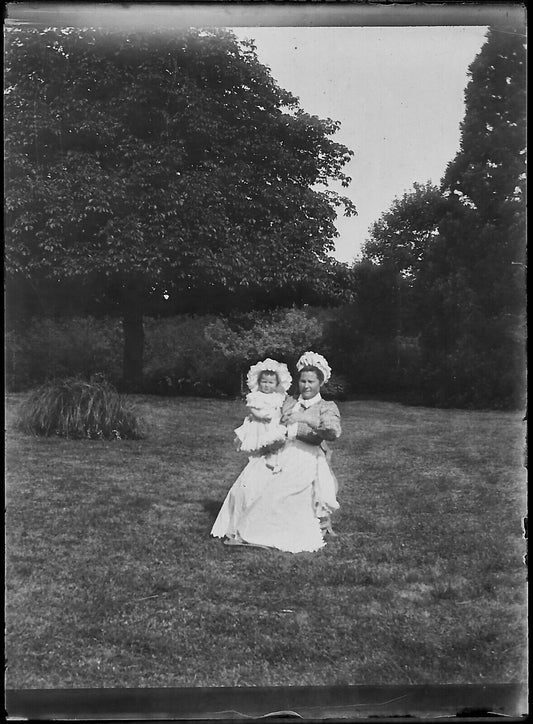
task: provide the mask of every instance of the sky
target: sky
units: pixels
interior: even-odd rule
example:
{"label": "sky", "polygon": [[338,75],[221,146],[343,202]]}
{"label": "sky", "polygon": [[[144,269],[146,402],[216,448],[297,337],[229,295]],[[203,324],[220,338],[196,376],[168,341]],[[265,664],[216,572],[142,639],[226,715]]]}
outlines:
{"label": "sky", "polygon": [[388,210],[395,199],[411,189],[414,182],[438,184],[447,166],[459,149],[461,122],[464,116],[464,91],[468,80],[467,69],[483,45],[487,28],[483,26],[463,26],[407,27],[236,27],[232,29],[239,39],[249,38],[256,42],[258,59],[270,68],[279,85],[299,97],[302,108],[311,114],[340,121],[342,126],[333,138],[353,150],[354,156],[345,169],[352,181],[348,189],[331,186],[351,198],[359,211],[356,217],[337,219],[338,236],[334,256],[340,261],[351,262],[358,256],[372,223]]}

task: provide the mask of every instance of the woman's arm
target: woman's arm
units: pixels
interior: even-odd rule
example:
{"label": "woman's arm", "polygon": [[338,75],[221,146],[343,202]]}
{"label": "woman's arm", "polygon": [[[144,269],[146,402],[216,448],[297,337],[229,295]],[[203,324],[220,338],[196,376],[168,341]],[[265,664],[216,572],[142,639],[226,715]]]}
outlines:
{"label": "woman's arm", "polygon": [[284,400],[282,405],[281,414],[281,424],[288,425],[290,421],[291,414],[296,404],[296,400],[293,398],[287,395]]}
{"label": "woman's arm", "polygon": [[338,407],[334,402],[328,402],[322,406],[320,413],[320,420],[318,428],[316,430],[316,434],[324,440],[332,441],[340,437],[342,432],[340,414]]}
{"label": "woman's arm", "polygon": [[304,412],[301,416],[303,419],[298,420],[298,429],[296,437],[301,440],[310,444],[319,444],[324,440],[331,441],[337,439],[341,434],[340,414],[337,405],[332,402],[323,402],[317,410],[310,408],[309,412]]}

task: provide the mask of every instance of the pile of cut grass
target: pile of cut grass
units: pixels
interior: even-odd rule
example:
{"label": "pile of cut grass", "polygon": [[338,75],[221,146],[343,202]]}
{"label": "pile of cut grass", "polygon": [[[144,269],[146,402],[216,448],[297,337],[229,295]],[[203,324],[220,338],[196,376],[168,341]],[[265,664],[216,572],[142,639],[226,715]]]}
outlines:
{"label": "pile of cut grass", "polygon": [[23,431],[40,436],[57,436],[75,439],[140,439],[143,435],[139,422],[133,410],[117,392],[113,386],[105,380],[96,380],[86,381],[75,377],[62,380],[49,381],[33,391],[21,405],[18,422],[19,428]]}

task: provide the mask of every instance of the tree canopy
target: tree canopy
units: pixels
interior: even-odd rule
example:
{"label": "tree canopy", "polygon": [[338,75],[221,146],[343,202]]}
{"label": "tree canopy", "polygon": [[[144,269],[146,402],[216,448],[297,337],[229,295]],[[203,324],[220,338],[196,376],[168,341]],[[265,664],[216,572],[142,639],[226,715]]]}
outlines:
{"label": "tree canopy", "polygon": [[355,214],[353,202],[326,187],[332,178],[347,186],[350,180],[342,170],[353,152],[331,139],[339,123],[304,113],[296,97],[279,87],[267,68],[259,63],[252,43],[238,42],[230,31],[193,30],[128,34],[91,29],[38,29],[10,28],[6,44],[5,104],[6,176],[6,267],[9,278],[84,283],[92,296],[110,294],[126,318],[136,318],[138,342],[129,351],[137,359],[135,376],[139,376],[139,321],[150,298],[165,292],[175,300],[199,288],[221,287],[232,290],[253,286],[273,290],[305,279],[317,284],[330,278],[329,252],[334,248],[336,210]]}
{"label": "tree canopy", "polygon": [[415,276],[430,242],[437,235],[439,223],[444,212],[445,202],[439,187],[429,183],[423,184],[414,183],[413,189],[394,201],[390,208],[371,226],[369,238],[363,246],[363,258],[378,264],[390,265],[405,276]]}
{"label": "tree canopy", "polygon": [[523,34],[514,29],[491,28],[483,47],[469,68],[470,80],[465,92],[465,115],[461,128],[461,142],[459,152],[447,168],[442,184],[442,192],[448,203],[439,227],[439,235],[429,250],[419,278],[419,289],[425,299],[423,332],[430,370],[441,382],[441,396],[460,403],[505,405],[521,403],[523,370],[523,329],[525,305],[524,269],[525,254],[526,90],[526,54]]}
{"label": "tree canopy", "polygon": [[526,61],[525,38],[518,28],[490,28],[484,45],[469,69],[469,81],[465,91],[465,115],[461,124],[460,149],[448,165],[440,186],[414,184],[413,190],[394,202],[390,209],[374,224],[363,250],[363,259],[379,266],[385,285],[382,291],[396,309],[397,329],[420,337],[423,355],[420,376],[426,386],[426,400],[442,404],[507,406],[521,404],[523,365],[525,297],[525,273],[526,85]]}
{"label": "tree canopy", "polygon": [[449,200],[448,211],[440,226],[440,243],[435,247],[434,261],[453,266],[455,272],[461,274],[484,312],[490,316],[519,312],[523,303],[523,279],[520,269],[525,260],[526,105],[526,55],[524,39],[521,34],[490,29],[486,43],[470,68],[470,80],[465,93],[465,117],[461,127],[461,147],[456,157],[448,166],[442,185],[442,191]]}

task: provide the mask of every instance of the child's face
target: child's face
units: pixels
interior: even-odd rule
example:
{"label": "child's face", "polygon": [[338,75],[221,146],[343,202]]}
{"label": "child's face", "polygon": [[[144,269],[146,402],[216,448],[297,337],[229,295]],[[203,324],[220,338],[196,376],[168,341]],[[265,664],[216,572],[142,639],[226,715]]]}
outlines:
{"label": "child's face", "polygon": [[259,381],[259,389],[261,392],[269,394],[275,392],[278,383],[276,375],[268,374],[263,374]]}

